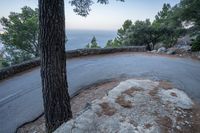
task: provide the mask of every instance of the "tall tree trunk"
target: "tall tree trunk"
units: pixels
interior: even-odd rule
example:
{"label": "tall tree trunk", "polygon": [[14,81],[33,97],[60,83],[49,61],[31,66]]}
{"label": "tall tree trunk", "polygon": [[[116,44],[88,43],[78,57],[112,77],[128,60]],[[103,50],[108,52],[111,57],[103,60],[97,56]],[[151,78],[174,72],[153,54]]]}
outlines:
{"label": "tall tree trunk", "polygon": [[52,132],[63,123],[67,121],[72,118],[72,115],[70,103],[70,98],[68,92],[68,88],[66,74],[66,67],[65,44],[65,25],[64,4],[64,0],[39,0],[39,26],[40,32],[39,36],[41,51],[41,72],[43,97],[44,105],[44,109],[46,121],[47,132]]}

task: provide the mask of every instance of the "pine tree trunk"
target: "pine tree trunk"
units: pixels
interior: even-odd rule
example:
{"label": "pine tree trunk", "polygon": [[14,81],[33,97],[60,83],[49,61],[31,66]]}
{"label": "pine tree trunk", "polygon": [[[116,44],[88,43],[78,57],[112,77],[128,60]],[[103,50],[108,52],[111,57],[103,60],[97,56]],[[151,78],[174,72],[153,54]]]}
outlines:
{"label": "pine tree trunk", "polygon": [[46,123],[47,132],[52,132],[63,123],[67,121],[72,118],[72,115],[70,103],[70,98],[68,93],[68,89],[66,73],[66,67],[65,44],[65,25],[64,4],[64,0],[39,0],[39,26],[40,32],[39,36],[41,51],[41,70],[42,86],[43,96],[44,108]]}

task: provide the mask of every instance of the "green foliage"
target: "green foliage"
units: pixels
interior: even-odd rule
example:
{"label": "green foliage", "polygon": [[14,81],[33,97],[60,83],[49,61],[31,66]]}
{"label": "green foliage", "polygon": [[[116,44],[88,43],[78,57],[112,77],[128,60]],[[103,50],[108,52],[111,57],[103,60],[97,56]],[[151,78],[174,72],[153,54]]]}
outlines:
{"label": "green foliage", "polygon": [[108,40],[105,47],[108,48],[112,47],[112,43],[113,44],[112,40]]}
{"label": "green foliage", "polygon": [[91,43],[86,45],[86,48],[101,48],[97,43],[96,37],[94,36],[91,41]]}
{"label": "green foliage", "polygon": [[192,51],[200,51],[200,36],[198,36],[192,43]]}
{"label": "green foliage", "polygon": [[130,27],[132,25],[132,21],[130,20],[126,20],[122,26],[122,28],[118,29],[117,36],[114,40],[108,40],[107,45],[106,43],[106,47],[113,47],[114,48],[122,46],[122,41],[123,41],[127,31]]}
{"label": "green foliage", "polygon": [[[182,25],[182,22],[180,18],[180,8],[177,6],[172,7],[168,4],[164,4],[162,9],[155,17],[155,19],[152,24],[149,19],[148,19],[144,21],[139,21],[139,20],[134,23],[133,24],[131,20],[126,20],[122,26],[123,27],[118,30],[117,38],[119,47],[120,46],[128,46],[137,45],[142,46],[140,45],[145,45],[150,49],[148,50],[154,49],[154,45],[159,42],[163,42],[168,47],[170,47],[174,45],[177,41],[178,37],[185,34],[185,31]],[[109,41],[107,45],[107,47],[112,45],[113,44]]]}
{"label": "green foliage", "polygon": [[186,23],[191,27],[187,30],[190,35],[195,37],[197,38],[193,40],[192,45],[192,51],[200,51],[200,14],[199,16],[200,12],[200,1],[198,0],[181,0],[180,4],[178,5],[179,11],[178,15],[182,21],[186,22]]}
{"label": "green foliage", "polygon": [[114,40],[108,40],[106,45],[105,48],[116,48],[121,46],[120,42],[118,41],[119,40],[115,38]]}
{"label": "green foliage", "polygon": [[1,64],[1,65],[0,69],[2,66],[4,68],[5,67],[9,67],[11,65],[7,62],[9,61],[3,60],[1,62],[0,60]]}
{"label": "green foliage", "polygon": [[124,37],[127,30],[131,27],[132,23],[132,21],[130,20],[126,20],[122,26],[123,27],[119,29],[117,33],[117,39],[120,41],[118,42],[122,41],[123,37]]}
{"label": "green foliage", "polygon": [[4,51],[2,50],[0,50],[0,68],[7,67],[10,65],[7,60],[5,60],[3,56],[4,56]]}
{"label": "green foliage", "polygon": [[90,44],[89,43],[84,47],[86,48],[90,48]]}
{"label": "green foliage", "polygon": [[182,9],[180,13],[180,19],[181,17],[182,21],[186,21],[189,25],[192,25],[192,27],[188,30],[191,35],[192,36],[196,36],[196,39],[193,41],[192,46],[192,51],[200,51],[200,0],[181,0],[179,7],[180,8]]}
{"label": "green foliage", "polygon": [[[94,3],[93,0],[71,0],[68,2],[72,5],[70,6],[74,6],[74,9],[73,9],[75,13],[79,14],[78,15],[86,17],[89,13],[91,10],[91,8],[90,8],[93,3]],[[104,4],[108,4],[109,2],[109,0],[97,0],[97,3]],[[120,1],[124,2],[126,0],[118,0],[116,1]]]}
{"label": "green foliage", "polygon": [[133,25],[132,24],[126,32],[124,36],[123,37],[122,41],[121,42],[123,46],[139,45],[144,45],[150,43],[148,42],[149,40],[149,35],[148,33],[150,29],[151,24],[149,20],[145,20],[147,21],[136,21]]}
{"label": "green foliage", "polygon": [[177,41],[178,37],[181,37],[179,36],[184,35],[185,31],[182,25],[182,22],[179,15],[180,10],[181,9],[176,6],[172,7],[168,4],[164,4],[162,10],[163,11],[158,12],[158,13],[155,18],[155,20],[152,25],[158,29],[159,31],[160,29],[160,33],[164,33],[161,37],[160,35],[160,39],[163,43],[168,45],[168,47],[170,47],[174,45]]}
{"label": "green foliage", "polygon": [[[149,19],[148,19],[144,21],[139,21],[139,20],[132,24],[128,26],[126,30],[124,30],[126,32],[120,32],[120,35],[123,35],[117,38],[118,42],[119,40],[118,44],[121,44],[117,46],[138,46],[145,45],[149,47],[149,49],[151,49],[150,44],[152,47],[159,41],[160,33],[161,35],[161,30],[156,27],[152,25]],[[121,31],[123,30],[117,30],[119,31],[117,32]],[[162,34],[163,36],[163,33]]]}
{"label": "green foliage", "polygon": [[29,7],[26,6],[22,8],[22,12],[20,13],[11,12],[8,18],[2,17],[0,20],[1,25],[3,26],[4,32],[4,33],[0,35],[0,38],[5,47],[6,53],[7,53],[7,57],[12,64],[16,63],[35,57],[39,56],[38,34],[38,9],[33,10]]}
{"label": "green foliage", "polygon": [[200,28],[200,1],[198,0],[181,0],[180,5],[181,10],[182,8],[180,15],[182,19],[183,20],[191,22],[193,22],[196,24],[194,25],[198,27],[196,28]]}
{"label": "green foliage", "polygon": [[29,60],[35,57],[36,56],[32,56],[34,55],[28,53],[28,52],[21,50],[16,49],[15,47],[9,46],[7,47],[5,44],[5,50],[6,54],[4,55],[5,57],[4,59],[12,65],[21,63],[22,62]]}

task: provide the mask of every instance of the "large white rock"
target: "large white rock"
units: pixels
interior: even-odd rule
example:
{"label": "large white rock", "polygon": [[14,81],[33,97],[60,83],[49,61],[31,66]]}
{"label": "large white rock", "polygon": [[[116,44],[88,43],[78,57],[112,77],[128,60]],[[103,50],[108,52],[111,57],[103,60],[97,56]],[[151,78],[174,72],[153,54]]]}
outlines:
{"label": "large white rock", "polygon": [[[91,105],[81,112],[79,116],[60,126],[54,133],[117,133],[158,133],[162,132],[163,127],[166,128],[166,122],[168,126],[170,132],[172,128],[186,126],[176,122],[177,117],[184,113],[184,109],[188,109],[192,108],[193,103],[191,99],[183,92],[177,89],[166,90],[161,87],[159,82],[148,80],[144,80],[130,79],[120,83],[120,84],[111,90],[110,90],[108,94],[101,99],[97,99],[92,102]],[[177,107],[180,111],[174,111]],[[180,116],[184,120],[184,116]]]}

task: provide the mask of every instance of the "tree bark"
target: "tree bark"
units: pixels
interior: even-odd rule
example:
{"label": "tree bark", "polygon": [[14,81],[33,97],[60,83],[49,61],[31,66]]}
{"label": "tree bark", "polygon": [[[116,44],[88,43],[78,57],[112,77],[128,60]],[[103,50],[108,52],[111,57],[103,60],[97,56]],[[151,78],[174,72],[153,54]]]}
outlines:
{"label": "tree bark", "polygon": [[43,96],[44,108],[46,123],[47,132],[52,132],[63,123],[67,121],[72,118],[72,115],[70,103],[70,98],[68,93],[68,89],[66,73],[66,67],[65,44],[65,23],[64,4],[64,0],[39,0],[39,40],[41,52],[41,70],[42,86]]}

